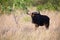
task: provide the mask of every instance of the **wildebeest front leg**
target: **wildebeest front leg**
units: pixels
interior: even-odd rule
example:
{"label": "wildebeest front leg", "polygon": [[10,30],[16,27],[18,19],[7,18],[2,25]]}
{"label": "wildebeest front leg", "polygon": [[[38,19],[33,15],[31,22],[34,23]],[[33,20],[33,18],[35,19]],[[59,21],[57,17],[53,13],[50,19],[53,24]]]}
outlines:
{"label": "wildebeest front leg", "polygon": [[35,30],[38,30],[36,29],[40,26],[36,24],[35,24]]}

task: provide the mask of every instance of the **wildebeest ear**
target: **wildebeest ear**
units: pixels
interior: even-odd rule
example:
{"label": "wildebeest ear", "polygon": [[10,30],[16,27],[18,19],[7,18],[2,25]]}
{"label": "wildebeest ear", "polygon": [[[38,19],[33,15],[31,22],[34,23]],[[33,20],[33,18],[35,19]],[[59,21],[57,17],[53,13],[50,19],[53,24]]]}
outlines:
{"label": "wildebeest ear", "polygon": [[41,15],[39,10],[38,14]]}
{"label": "wildebeest ear", "polygon": [[31,12],[29,11],[27,11],[27,13],[29,16]]}

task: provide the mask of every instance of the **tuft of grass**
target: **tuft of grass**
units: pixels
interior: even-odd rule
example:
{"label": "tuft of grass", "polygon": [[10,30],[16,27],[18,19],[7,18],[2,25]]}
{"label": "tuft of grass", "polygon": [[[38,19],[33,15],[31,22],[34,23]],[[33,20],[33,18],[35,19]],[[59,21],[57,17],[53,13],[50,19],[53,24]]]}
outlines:
{"label": "tuft of grass", "polygon": [[25,15],[22,20],[24,22],[29,22],[31,19],[29,16]]}

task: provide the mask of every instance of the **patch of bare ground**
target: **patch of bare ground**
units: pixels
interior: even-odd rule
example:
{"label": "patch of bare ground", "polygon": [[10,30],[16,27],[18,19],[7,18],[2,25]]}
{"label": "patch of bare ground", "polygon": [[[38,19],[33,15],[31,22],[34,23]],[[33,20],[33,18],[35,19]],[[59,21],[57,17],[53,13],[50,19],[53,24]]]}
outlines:
{"label": "patch of bare ground", "polygon": [[[42,16],[43,15],[45,15],[49,16],[50,20],[50,24],[49,29],[45,29],[45,27],[44,26],[40,27],[36,30],[33,29],[35,28],[34,24],[31,23],[31,17],[25,14],[19,14],[19,11],[17,11],[17,13],[15,16],[13,14],[9,15],[5,15],[5,14],[1,16],[0,17],[0,40],[60,40],[60,12],[55,11],[57,12],[51,11],[46,10],[48,11],[41,11]],[[16,12],[15,12],[15,13],[16,13]]]}

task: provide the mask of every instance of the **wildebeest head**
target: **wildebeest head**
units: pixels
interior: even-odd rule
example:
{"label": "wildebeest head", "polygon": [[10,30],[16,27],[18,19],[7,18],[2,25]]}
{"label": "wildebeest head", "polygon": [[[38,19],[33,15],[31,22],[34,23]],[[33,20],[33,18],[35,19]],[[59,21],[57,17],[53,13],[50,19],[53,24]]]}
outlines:
{"label": "wildebeest head", "polygon": [[28,12],[27,14],[33,17],[33,16],[38,15],[40,15],[40,12]]}

